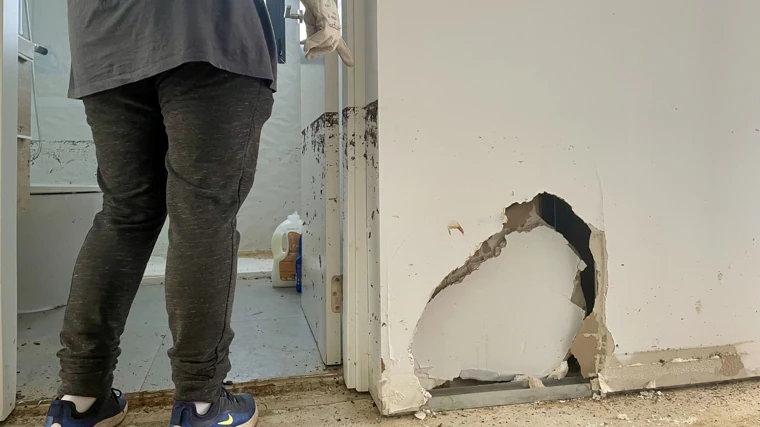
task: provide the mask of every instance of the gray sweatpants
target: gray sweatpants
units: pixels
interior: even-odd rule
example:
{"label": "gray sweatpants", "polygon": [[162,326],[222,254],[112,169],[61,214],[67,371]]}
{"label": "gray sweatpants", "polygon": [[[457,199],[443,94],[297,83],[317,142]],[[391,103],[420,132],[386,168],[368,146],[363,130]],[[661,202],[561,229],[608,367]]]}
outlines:
{"label": "gray sweatpants", "polygon": [[228,351],[234,334],[229,325],[234,297],[239,234],[236,229],[236,215],[253,184],[261,130],[271,113],[274,95],[265,81],[221,71],[205,63],[190,63],[157,76],[83,98],[87,120],[92,129],[98,164],[98,181],[103,193],[103,206],[86,238],[76,264],[61,336],[63,348],[59,353],[62,383],[59,394],[99,397],[110,391],[124,325],[156,241],[168,213],[170,220],[165,292],[173,347],[169,350],[176,400],[215,402],[230,365]]}

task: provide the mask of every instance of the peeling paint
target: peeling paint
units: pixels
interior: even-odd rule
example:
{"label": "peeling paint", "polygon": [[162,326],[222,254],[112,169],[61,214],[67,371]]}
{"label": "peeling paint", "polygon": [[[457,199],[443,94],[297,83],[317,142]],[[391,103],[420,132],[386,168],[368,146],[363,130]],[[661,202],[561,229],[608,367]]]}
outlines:
{"label": "peeling paint", "polygon": [[728,353],[720,356],[721,363],[721,367],[719,371],[721,375],[729,377],[733,377],[741,373],[745,368],[740,357],[735,354]]}

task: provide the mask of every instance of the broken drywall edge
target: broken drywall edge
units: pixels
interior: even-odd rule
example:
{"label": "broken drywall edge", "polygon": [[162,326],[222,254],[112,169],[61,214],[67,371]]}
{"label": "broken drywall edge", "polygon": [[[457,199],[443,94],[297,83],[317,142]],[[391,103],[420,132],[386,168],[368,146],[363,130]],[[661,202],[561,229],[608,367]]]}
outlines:
{"label": "broken drywall edge", "polygon": [[561,380],[565,378],[565,377],[569,371],[569,366],[567,361],[563,361],[558,367],[549,374],[546,378],[549,379]]}
{"label": "broken drywall edge", "polygon": [[589,247],[595,262],[596,274],[596,296],[592,313],[586,317],[570,348],[572,353],[578,361],[581,368],[581,374],[586,378],[593,378],[606,366],[615,349],[614,340],[606,325],[606,303],[608,284],[607,277],[607,262],[608,258],[605,233],[588,223],[591,232]]}
{"label": "broken drywall edge", "polygon": [[[460,282],[486,260],[500,255],[506,244],[505,236],[513,231],[522,232],[530,231],[539,225],[545,225],[551,228],[537,215],[538,195],[532,199],[514,203],[504,210],[503,230],[485,240],[468,262],[477,259],[468,267],[467,262],[461,267],[452,271],[431,294],[429,302],[444,289],[453,284]],[[607,276],[607,264],[606,243],[603,232],[590,223],[586,222],[592,232],[590,240],[591,251],[595,261],[597,281],[597,293],[595,303],[595,311],[601,314],[601,318],[605,320],[604,309],[606,296]],[[386,415],[404,412],[412,412],[417,409],[408,403],[427,399],[414,399],[405,394],[404,403],[384,402],[386,396],[400,397],[396,394],[397,388],[390,388],[386,378],[390,378],[395,370],[387,371],[383,369],[383,380],[372,384],[371,391],[377,402],[381,402],[381,412]],[[399,373],[411,382],[404,387],[410,391],[418,387],[426,394],[416,375],[408,373]],[[411,349],[411,341],[407,349],[411,361],[410,372],[416,372]],[[601,358],[600,362],[595,360],[594,366],[603,367],[605,358]],[[578,307],[583,308],[579,303],[570,298]],[[416,335],[416,330],[419,325],[418,321],[412,336]],[[578,276],[578,288],[580,288],[580,281]],[[576,250],[571,245],[567,244],[571,249]],[[609,348],[615,348],[613,343]],[[477,260],[478,255],[483,259]],[[414,378],[413,382],[410,376]]]}
{"label": "broken drywall edge", "polygon": [[487,382],[508,382],[513,381],[517,374],[511,373],[507,374],[479,369],[462,369],[457,377],[466,380],[473,380]]}
{"label": "broken drywall edge", "polygon": [[431,390],[444,384],[447,382],[446,380],[438,379],[430,377],[429,372],[432,367],[429,366],[425,367],[420,367],[415,359],[415,374],[420,382],[423,389],[427,390]]}
{"label": "broken drywall edge", "polygon": [[600,320],[599,314],[597,314],[595,309],[593,313],[585,318],[577,334],[570,347],[570,351],[578,361],[581,368],[581,374],[586,378],[594,377],[606,363],[607,358],[611,356],[614,350],[614,343],[611,335],[604,324]]}
{"label": "broken drywall edge", "polygon": [[[579,269],[574,280],[574,289],[573,293],[571,297],[571,301],[584,311],[585,314],[587,308],[585,298],[582,288],[581,283],[581,278],[583,270],[585,270],[586,266],[578,254],[579,259],[581,259],[582,266],[579,265]],[[571,249],[576,250],[570,245],[569,245]]]}
{"label": "broken drywall edge", "polygon": [[506,245],[506,236],[513,232],[522,232],[529,231],[539,225],[546,225],[537,214],[538,195],[531,200],[521,203],[514,203],[504,210],[504,221],[502,230],[486,239],[475,252],[467,259],[463,265],[450,272],[432,292],[429,301],[433,300],[441,291],[452,285],[462,282],[469,274],[478,269],[483,262],[499,256]]}

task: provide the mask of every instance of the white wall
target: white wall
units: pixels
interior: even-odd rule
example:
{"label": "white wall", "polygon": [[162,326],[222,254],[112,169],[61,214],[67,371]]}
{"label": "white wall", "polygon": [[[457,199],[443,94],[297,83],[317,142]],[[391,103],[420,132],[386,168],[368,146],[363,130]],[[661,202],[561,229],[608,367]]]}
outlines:
{"label": "white wall", "polygon": [[[464,2],[384,0],[377,5],[379,128],[380,279],[382,302],[381,362],[384,371],[375,391],[389,413],[413,409],[425,400],[413,374],[414,361],[410,354],[414,331],[433,290],[448,273],[461,265],[487,237],[501,230],[504,208],[546,191],[565,199],[583,220],[606,235],[607,293],[596,306],[614,341],[614,353],[599,372],[611,390],[643,387],[654,380],[659,386],[760,375],[760,291],[759,198],[753,197],[760,154],[760,79],[759,28],[752,18],[760,13],[760,4],[747,0],[716,2],[704,0],[653,1],[529,2],[488,0],[475,6]],[[463,226],[464,235],[446,233],[452,219]],[[659,358],[688,360],[688,365],[661,365]]]}
{"label": "white wall", "polygon": [[86,122],[83,105],[80,101],[67,98],[71,57],[69,48],[66,7],[66,1],[60,0],[47,1],[29,0],[32,26],[32,35],[34,42],[48,48],[48,55],[35,55],[35,69],[36,107],[32,103],[32,119],[33,129],[31,181],[33,185],[54,185],[58,184],[95,185],[96,163],[91,131]]}
{"label": "white wall", "polygon": [[[65,0],[30,0],[34,41],[50,49],[47,56],[36,56],[36,73],[37,103],[39,114],[39,129],[34,125],[33,161],[31,178],[32,184],[51,185],[66,183],[80,185],[95,184],[96,162],[91,132],[86,122],[81,101],[66,99],[69,77],[70,58],[68,42]],[[238,215],[238,227],[241,233],[241,251],[269,250],[272,231],[288,214],[300,209],[300,148],[301,144],[300,119],[299,31],[297,21],[287,20],[288,36],[287,63],[278,66],[278,90],[272,115],[262,132],[259,160],[254,188]],[[156,253],[165,253],[168,243],[166,229],[156,247]],[[293,7],[300,3],[296,0],[287,0]]]}

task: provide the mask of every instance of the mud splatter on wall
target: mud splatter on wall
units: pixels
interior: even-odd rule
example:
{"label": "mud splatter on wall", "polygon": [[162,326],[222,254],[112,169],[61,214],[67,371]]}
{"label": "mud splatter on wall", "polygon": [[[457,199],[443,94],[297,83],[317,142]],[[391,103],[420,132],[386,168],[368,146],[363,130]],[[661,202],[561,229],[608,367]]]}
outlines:
{"label": "mud splatter on wall", "polygon": [[331,364],[340,362],[340,354],[331,354],[326,344],[328,329],[325,325],[329,318],[339,318],[341,310],[341,300],[328,297],[336,276],[340,275],[340,244],[339,239],[340,217],[339,180],[339,113],[329,112],[319,117],[303,130],[301,150],[302,159],[301,186],[302,218],[304,222],[302,237],[302,306],[314,334],[320,350],[320,354]]}
{"label": "mud splatter on wall", "polygon": [[95,156],[95,147],[93,141],[89,140],[67,141],[32,141],[31,148],[31,185],[59,185],[63,184],[76,185],[97,185],[96,178],[97,164]]}

